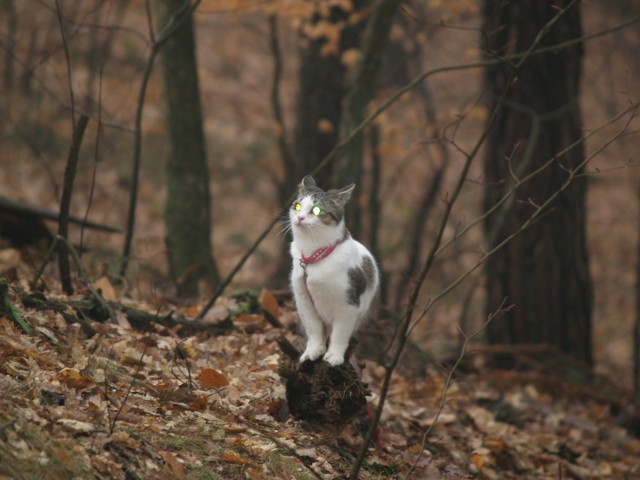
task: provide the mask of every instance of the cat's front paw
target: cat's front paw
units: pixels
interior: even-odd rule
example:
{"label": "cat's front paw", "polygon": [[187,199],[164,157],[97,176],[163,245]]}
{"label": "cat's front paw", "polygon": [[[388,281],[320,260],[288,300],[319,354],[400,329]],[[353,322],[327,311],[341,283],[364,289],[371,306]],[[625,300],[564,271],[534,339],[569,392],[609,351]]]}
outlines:
{"label": "cat's front paw", "polygon": [[341,355],[334,352],[327,352],[324,356],[324,360],[332,366],[337,366],[341,365],[344,361],[344,355]]}
{"label": "cat's front paw", "polygon": [[308,360],[314,361],[321,357],[325,352],[327,348],[323,345],[319,345],[315,346],[307,346],[304,352],[301,356],[299,361],[302,363]]}

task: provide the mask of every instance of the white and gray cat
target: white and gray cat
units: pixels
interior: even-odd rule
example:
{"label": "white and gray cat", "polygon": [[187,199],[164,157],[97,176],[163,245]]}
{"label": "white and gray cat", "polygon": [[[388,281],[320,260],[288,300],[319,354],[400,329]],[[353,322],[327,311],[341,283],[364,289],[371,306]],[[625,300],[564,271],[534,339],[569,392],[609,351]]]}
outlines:
{"label": "white and gray cat", "polygon": [[363,245],[352,238],[346,227],[344,217],[344,207],[350,198],[355,185],[351,184],[341,189],[324,191],[318,187],[311,176],[305,176],[298,188],[298,197],[290,208],[289,217],[293,238],[291,249],[293,263],[291,283],[299,315],[307,336],[307,346],[300,358],[301,362],[317,359],[324,355],[323,359],[333,366],[342,364],[350,338],[369,313],[379,285],[378,268],[372,255]]}

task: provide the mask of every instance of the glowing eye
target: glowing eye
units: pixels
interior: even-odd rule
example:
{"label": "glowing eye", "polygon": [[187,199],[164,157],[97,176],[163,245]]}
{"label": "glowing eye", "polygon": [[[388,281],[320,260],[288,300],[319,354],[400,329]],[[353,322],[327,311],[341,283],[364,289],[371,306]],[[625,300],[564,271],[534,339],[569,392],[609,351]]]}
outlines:
{"label": "glowing eye", "polygon": [[317,216],[321,214],[322,212],[322,211],[321,207],[317,206],[313,206],[313,208],[311,210],[312,213]]}
{"label": "glowing eye", "polygon": [[299,211],[300,211],[302,207],[301,204],[296,202],[294,205],[294,210]]}

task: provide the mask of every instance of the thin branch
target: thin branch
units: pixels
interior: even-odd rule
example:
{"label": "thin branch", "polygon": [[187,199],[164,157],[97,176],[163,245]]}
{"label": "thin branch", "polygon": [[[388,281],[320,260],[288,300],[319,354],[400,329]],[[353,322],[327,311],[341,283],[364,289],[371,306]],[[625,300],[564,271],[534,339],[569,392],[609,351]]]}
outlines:
{"label": "thin branch", "polygon": [[115,324],[117,323],[117,317],[114,310],[98,291],[95,290],[91,284],[88,274],[83,264],[77,251],[69,241],[62,236],[58,235],[56,239],[60,244],[64,244],[65,246],[71,254],[76,264],[80,276],[85,283],[86,287],[94,298],[107,313],[112,322]]}
{"label": "thin branch", "polygon": [[109,433],[113,434],[115,426],[124,407],[131,393],[134,384],[139,375],[141,369],[143,364],[143,360],[150,342],[144,342],[144,348],[142,352],[135,372],[128,387],[127,391],[114,417],[109,426]]}
{"label": "thin branch", "polygon": [[88,200],[83,223],[80,232],[80,240],[79,245],[82,250],[85,229],[84,226],[88,220],[89,213],[92,205],[96,182],[97,169],[99,158],[100,142],[102,134],[102,91],[103,67],[101,66],[99,74],[98,104],[97,111],[97,118],[98,120],[96,132],[96,138],[94,152],[94,163]]}
{"label": "thin branch", "polygon": [[66,32],[63,21],[61,8],[58,0],[55,0],[56,10],[56,14],[61,32],[62,44],[66,62],[69,94],[71,107],[71,116],[72,130],[75,137],[76,126],[75,113],[75,103],[73,87],[71,61],[66,36]]}
{"label": "thin branch", "polygon": [[447,375],[439,405],[433,420],[423,435],[420,451],[416,457],[416,459],[409,470],[405,478],[408,478],[416,467],[425,450],[427,438],[437,422],[445,406],[449,390],[453,381],[454,375],[465,356],[466,352],[471,341],[487,327],[498,315],[502,315],[509,312],[515,305],[505,306],[507,299],[505,298],[496,311],[490,314],[484,324],[470,335],[466,335],[461,330],[460,334],[464,337],[464,341],[461,347],[460,352],[454,364]]}
{"label": "thin branch", "polygon": [[151,8],[151,4],[150,0],[145,0],[145,11],[147,19],[147,25],[149,32],[149,38],[153,46],[156,42],[155,33],[153,25],[153,20]]}
{"label": "thin branch", "polygon": [[[559,151],[536,169],[525,176],[515,181],[512,185],[493,206],[457,232],[448,240],[442,243],[442,244],[435,254],[438,255],[457,240],[461,238],[475,226],[485,220],[488,216],[493,214],[500,210],[505,210],[512,204],[515,199],[515,192],[523,185],[557,162],[561,158],[575,148],[584,143],[592,137],[629,114],[633,115],[633,111],[637,110],[638,103],[631,105],[625,110],[617,114],[605,123],[600,125],[596,128]],[[574,172],[573,176],[584,175],[587,173],[578,173]],[[588,157],[590,161],[595,155],[593,154]]]}
{"label": "thin branch", "polygon": [[280,215],[274,218],[269,225],[256,240],[250,248],[245,253],[227,276],[220,284],[213,295],[197,316],[195,320],[202,320],[206,314],[214,304],[217,299],[219,298],[235,276],[240,270],[248,259],[255,251],[262,242],[269,234],[273,228],[280,220]]}
{"label": "thin branch", "polygon": [[[79,153],[85,130],[89,120],[88,116],[82,114],[78,120],[78,124],[74,128],[74,133],[64,174],[64,180],[62,196],[60,208],[58,234],[62,238],[66,239],[68,235],[69,214],[74,181],[79,157]],[[73,293],[70,274],[68,254],[65,243],[60,243],[59,258],[60,274],[62,286],[65,293],[69,295]]]}
{"label": "thin branch", "polygon": [[[429,299],[424,309],[418,317],[412,324],[408,332],[408,335],[421,319],[425,317],[435,304],[458,286],[475,271],[490,257],[509,243],[539,219],[541,215],[548,211],[548,208],[563,191],[567,189],[572,182],[579,176],[581,171],[588,163],[599,155],[613,143],[626,135],[630,123],[636,116],[640,107],[640,101],[624,111],[607,124],[608,125],[628,114],[628,119],[623,128],[594,151],[572,170],[568,172],[567,178],[564,183],[543,202],[535,206],[535,209],[529,217],[513,232],[498,243],[490,250],[482,254],[475,264],[470,267],[452,282],[435,295]],[[542,169],[538,169],[526,177],[528,181],[533,173],[537,174],[541,173]]]}
{"label": "thin branch", "polygon": [[21,329],[26,334],[31,333],[31,329],[18,310],[12,304],[8,297],[9,291],[9,285],[7,281],[4,277],[0,277],[0,314],[14,321]]}
{"label": "thin branch", "polygon": [[276,14],[271,14],[268,18],[269,23],[270,41],[271,52],[273,57],[273,76],[271,88],[271,105],[277,129],[276,136],[279,149],[286,172],[292,171],[294,162],[286,141],[284,119],[282,111],[279,91],[282,74],[282,57],[279,40],[277,18]]}
{"label": "thin branch", "polygon": [[59,242],[58,237],[54,238],[44,259],[41,265],[35,273],[34,276],[29,285],[31,290],[35,290],[37,286],[38,281],[41,277],[46,267],[52,259],[54,254],[58,247]]}

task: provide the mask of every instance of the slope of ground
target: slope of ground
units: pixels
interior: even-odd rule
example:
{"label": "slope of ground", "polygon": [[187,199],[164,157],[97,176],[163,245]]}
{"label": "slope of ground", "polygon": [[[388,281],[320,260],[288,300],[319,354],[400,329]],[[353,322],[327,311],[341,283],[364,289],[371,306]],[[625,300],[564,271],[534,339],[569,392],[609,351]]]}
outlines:
{"label": "slope of ground", "polygon": [[[213,328],[186,337],[183,327],[168,328],[157,325],[148,333],[132,327],[126,315],[116,311],[117,321],[97,322],[85,313],[84,328],[77,309],[40,310],[23,306],[29,290],[26,280],[15,275],[5,298],[32,330],[25,334],[5,308],[0,324],[0,478],[75,478],[278,479],[347,478],[358,453],[367,418],[343,428],[299,422],[288,415],[284,386],[277,370],[282,357],[275,339],[284,333],[291,338],[296,315],[284,299],[277,307],[268,291],[261,298],[270,299],[268,311],[286,326],[278,329],[264,317],[254,295],[221,299],[205,319]],[[640,474],[640,442],[620,424],[627,409],[624,399],[591,387],[575,385],[543,372],[501,372],[467,362],[455,372],[455,380],[447,385],[449,370],[430,364],[421,378],[394,375],[375,445],[371,447],[360,474],[362,479],[405,478],[638,478]],[[185,316],[194,316],[197,310],[134,303],[118,297],[105,278],[98,284],[104,296],[160,317],[174,310]],[[363,370],[364,381],[369,383],[371,409],[376,406],[384,369],[369,362]],[[91,295],[85,288],[74,298],[62,296],[49,278],[42,298],[64,303]],[[214,327],[224,320],[233,321],[233,328],[223,330]],[[447,399],[439,412],[444,393]]]}

